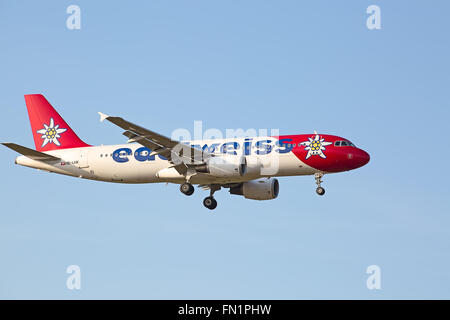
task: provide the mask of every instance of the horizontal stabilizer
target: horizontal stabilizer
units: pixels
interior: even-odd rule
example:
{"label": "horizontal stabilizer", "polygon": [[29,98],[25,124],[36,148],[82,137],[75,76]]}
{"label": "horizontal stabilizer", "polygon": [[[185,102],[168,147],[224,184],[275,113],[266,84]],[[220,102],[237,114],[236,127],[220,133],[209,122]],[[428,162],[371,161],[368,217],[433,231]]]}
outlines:
{"label": "horizontal stabilizer", "polygon": [[1,143],[5,146],[25,156],[34,160],[40,161],[59,160],[60,160],[60,158],[41,152],[16,144],[12,143]]}

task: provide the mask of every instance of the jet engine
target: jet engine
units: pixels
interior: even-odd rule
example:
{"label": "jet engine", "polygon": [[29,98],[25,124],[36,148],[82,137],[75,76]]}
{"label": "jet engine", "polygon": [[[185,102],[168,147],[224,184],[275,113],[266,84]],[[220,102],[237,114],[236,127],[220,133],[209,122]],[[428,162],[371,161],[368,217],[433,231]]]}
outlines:
{"label": "jet engine", "polygon": [[245,157],[229,156],[224,156],[220,157],[212,157],[204,164],[199,165],[195,167],[196,171],[202,173],[207,173],[215,177],[236,177],[243,176],[246,172],[247,167],[247,163]]}
{"label": "jet engine", "polygon": [[243,195],[246,199],[261,200],[267,200],[274,199],[278,196],[279,190],[279,183],[277,179],[273,178],[266,178],[262,179],[259,179],[246,182],[243,183],[238,186],[230,188],[230,194]]}

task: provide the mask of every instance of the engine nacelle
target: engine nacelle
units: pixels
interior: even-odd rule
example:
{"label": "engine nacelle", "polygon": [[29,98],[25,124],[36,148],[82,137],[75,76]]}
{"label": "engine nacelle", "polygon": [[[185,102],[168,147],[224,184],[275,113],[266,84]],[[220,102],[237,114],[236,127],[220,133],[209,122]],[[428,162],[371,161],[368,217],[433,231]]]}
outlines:
{"label": "engine nacelle", "polygon": [[201,165],[195,166],[196,172],[207,173],[215,177],[235,177],[242,176],[245,174],[247,166],[245,157],[229,156],[224,156],[220,157],[212,157],[208,159],[207,163]]}
{"label": "engine nacelle", "polygon": [[230,188],[230,194],[243,195],[246,199],[261,200],[267,200],[274,199],[278,196],[279,190],[279,183],[277,179],[273,178],[264,178],[262,179],[254,180],[242,183],[240,186],[236,187]]}

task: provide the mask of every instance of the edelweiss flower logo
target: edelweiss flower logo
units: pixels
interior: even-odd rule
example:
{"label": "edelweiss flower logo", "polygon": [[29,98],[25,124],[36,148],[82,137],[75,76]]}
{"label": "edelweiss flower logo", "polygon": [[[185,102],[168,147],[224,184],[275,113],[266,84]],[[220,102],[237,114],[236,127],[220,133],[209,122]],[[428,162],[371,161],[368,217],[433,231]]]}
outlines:
{"label": "edelweiss flower logo", "polygon": [[43,147],[48,143],[53,143],[59,147],[60,143],[57,139],[61,137],[60,134],[65,132],[68,129],[65,129],[59,128],[59,124],[55,126],[53,118],[51,118],[50,121],[49,125],[44,124],[44,128],[37,131],[37,133],[42,134],[42,139],[44,139],[42,146]]}
{"label": "edelweiss flower logo", "polygon": [[320,137],[317,133],[314,138],[315,139],[309,138],[308,139],[309,141],[302,142],[300,145],[305,146],[305,150],[309,150],[305,159],[307,159],[311,156],[314,155],[318,155],[322,158],[326,158],[326,155],[322,152],[327,149],[324,147],[333,143],[329,142],[325,142],[323,137],[321,140]]}

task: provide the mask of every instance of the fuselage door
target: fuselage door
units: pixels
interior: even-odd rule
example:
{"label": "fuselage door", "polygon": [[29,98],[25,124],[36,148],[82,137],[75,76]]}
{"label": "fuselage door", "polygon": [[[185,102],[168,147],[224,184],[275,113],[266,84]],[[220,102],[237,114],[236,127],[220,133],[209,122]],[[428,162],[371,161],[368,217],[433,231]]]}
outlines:
{"label": "fuselage door", "polygon": [[78,166],[80,169],[83,168],[87,168],[89,167],[88,160],[88,150],[81,150],[80,153],[79,161],[78,162]]}

